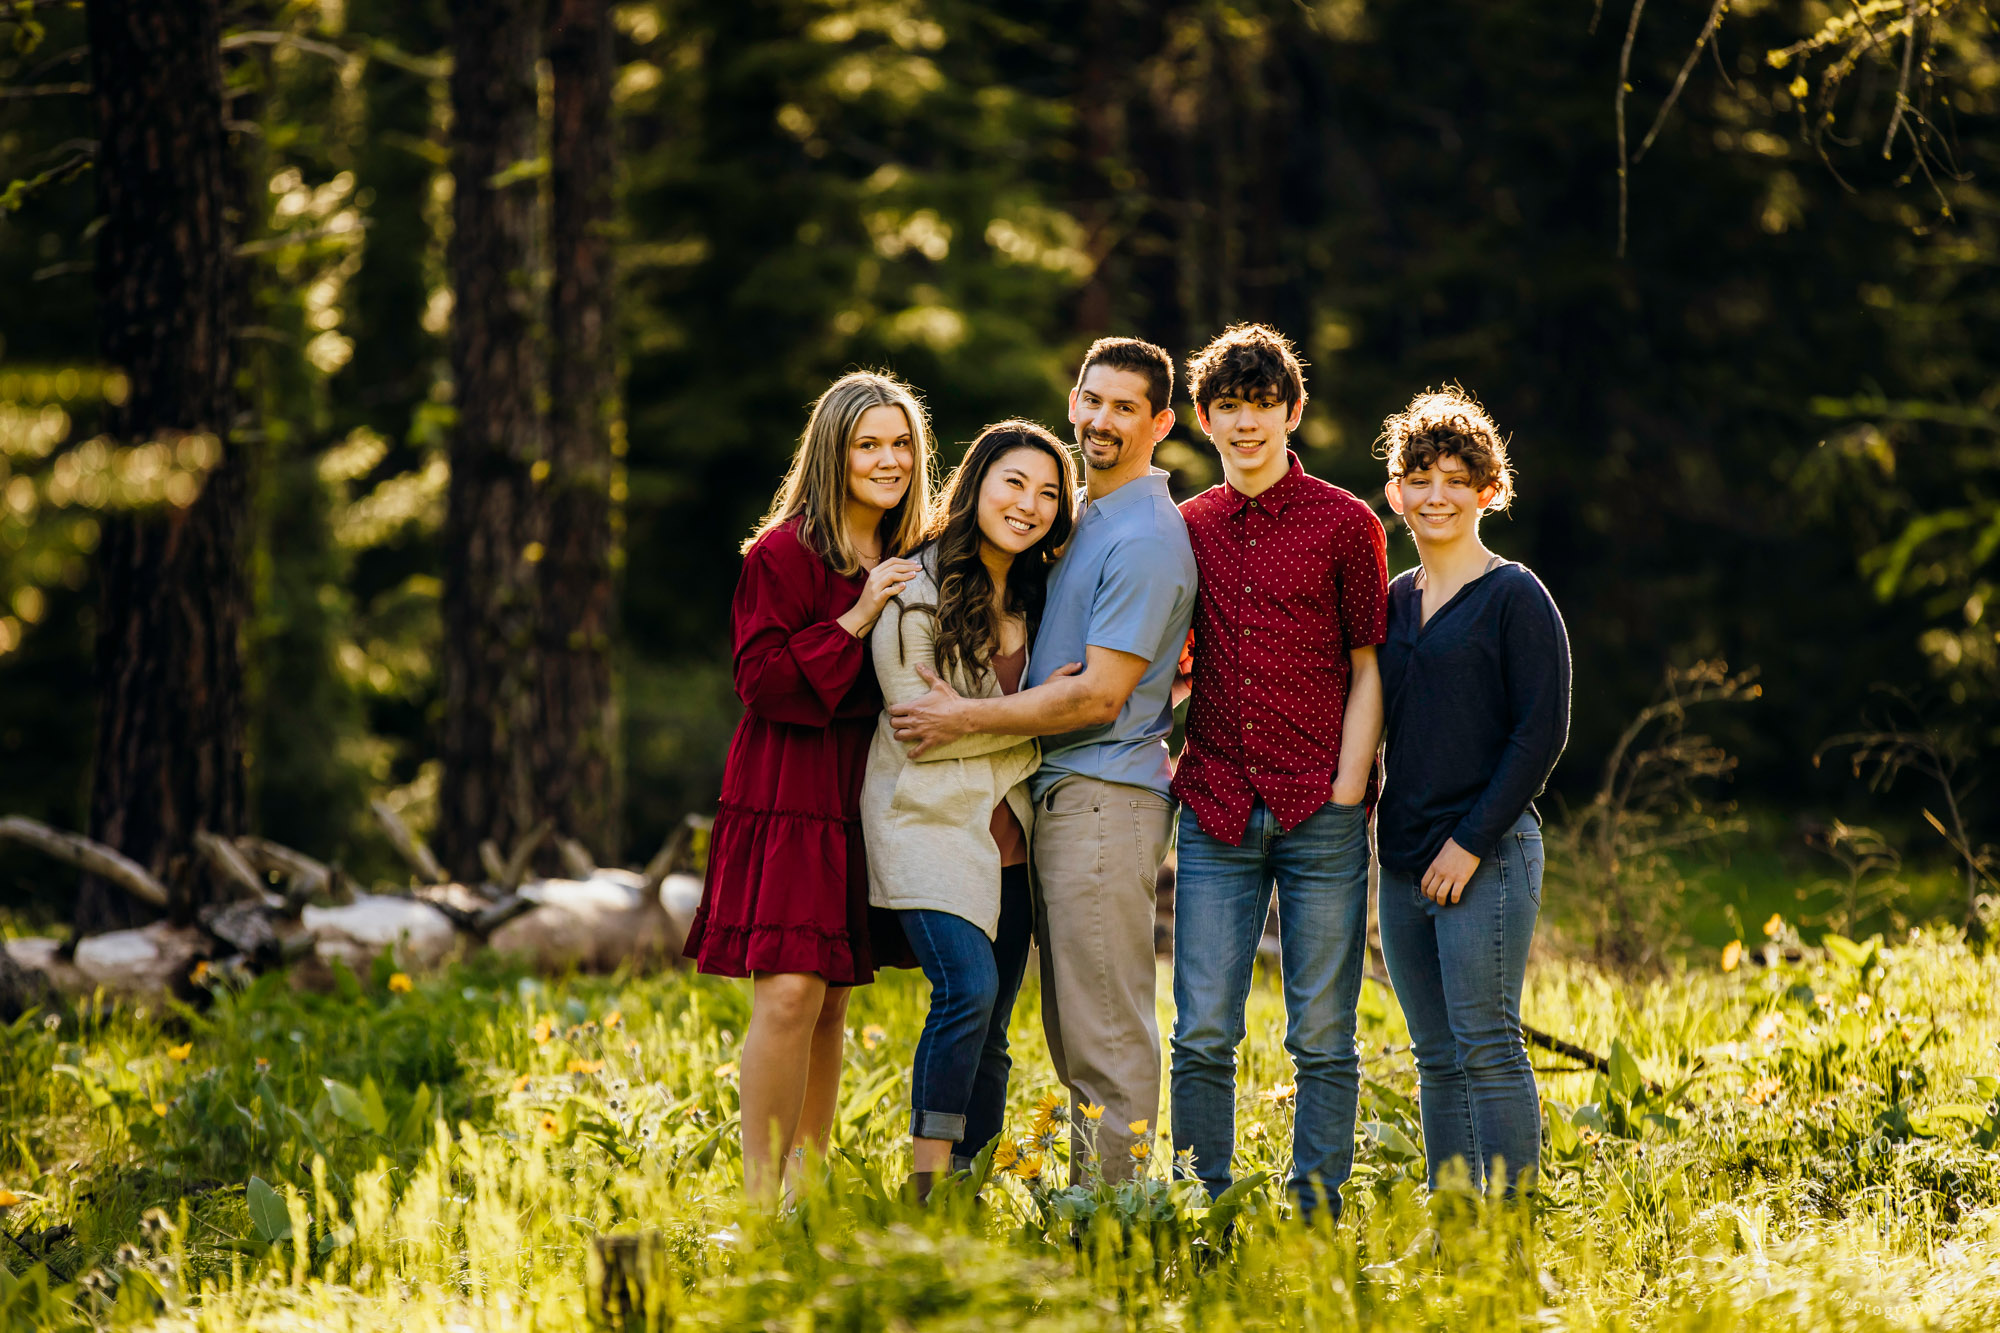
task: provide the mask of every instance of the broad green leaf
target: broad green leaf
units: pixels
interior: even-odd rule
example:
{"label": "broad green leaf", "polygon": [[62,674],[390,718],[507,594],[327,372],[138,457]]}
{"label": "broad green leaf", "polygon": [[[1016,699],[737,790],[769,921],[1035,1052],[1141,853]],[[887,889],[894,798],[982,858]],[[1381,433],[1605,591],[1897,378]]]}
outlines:
{"label": "broad green leaf", "polygon": [[1421,1158],[1421,1152],[1402,1130],[1393,1125],[1377,1121],[1364,1122],[1362,1127],[1367,1136],[1389,1157],[1400,1160],[1415,1160]]}
{"label": "broad green leaf", "polygon": [[1619,1100],[1629,1104],[1636,1099],[1645,1086],[1644,1076],[1635,1058],[1621,1040],[1614,1040],[1609,1060],[1610,1068],[1609,1079],[1611,1090]]}
{"label": "broad green leaf", "polygon": [[388,1125],[388,1115],[379,1088],[371,1076],[366,1076],[360,1092],[369,1127],[377,1134],[386,1134]]}
{"label": "broad green leaf", "polygon": [[1837,934],[1829,933],[1822,937],[1822,946],[1837,959],[1849,967],[1860,969],[1871,960],[1875,944],[1864,946]]}
{"label": "broad green leaf", "polygon": [[356,1089],[335,1079],[322,1078],[332,1111],[337,1118],[360,1130],[374,1130],[375,1126],[368,1107],[362,1096]]}
{"label": "broad green leaf", "polygon": [[428,1084],[421,1084],[396,1133],[395,1140],[398,1146],[408,1148],[420,1146],[429,1127],[433,1094]]}
{"label": "broad green leaf", "polygon": [[353,1242],[355,1233],[351,1226],[343,1225],[322,1235],[315,1247],[316,1257],[322,1257]]}
{"label": "broad green leaf", "polygon": [[272,1187],[259,1177],[252,1176],[246,1189],[246,1201],[253,1228],[258,1239],[266,1245],[274,1245],[290,1239],[293,1233],[288,1210],[282,1198]]}

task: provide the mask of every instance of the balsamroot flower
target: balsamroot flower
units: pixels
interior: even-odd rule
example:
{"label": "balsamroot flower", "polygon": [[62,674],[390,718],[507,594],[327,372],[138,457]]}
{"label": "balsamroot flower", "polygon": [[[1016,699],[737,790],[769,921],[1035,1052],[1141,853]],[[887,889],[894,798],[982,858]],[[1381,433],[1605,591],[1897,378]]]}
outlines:
{"label": "balsamroot flower", "polygon": [[1018,1148],[1015,1143],[1003,1141],[996,1146],[991,1165],[994,1171],[1004,1172],[1013,1167],[1020,1157]]}
{"label": "balsamroot flower", "polygon": [[394,994],[407,994],[413,990],[413,982],[409,975],[400,971],[391,975],[388,981],[388,990]]}
{"label": "balsamroot flower", "polygon": [[1743,946],[1741,940],[1732,940],[1722,949],[1721,960],[1721,967],[1724,972],[1733,972],[1740,965],[1743,954]]}
{"label": "balsamroot flower", "polygon": [[1094,1122],[1101,1121],[1106,1108],[1099,1104],[1089,1103],[1082,1106],[1080,1110],[1085,1119]]}
{"label": "balsamroot flower", "polygon": [[885,1042],[887,1035],[884,1028],[876,1024],[869,1024],[862,1029],[861,1040],[864,1049],[871,1051],[875,1050]]}

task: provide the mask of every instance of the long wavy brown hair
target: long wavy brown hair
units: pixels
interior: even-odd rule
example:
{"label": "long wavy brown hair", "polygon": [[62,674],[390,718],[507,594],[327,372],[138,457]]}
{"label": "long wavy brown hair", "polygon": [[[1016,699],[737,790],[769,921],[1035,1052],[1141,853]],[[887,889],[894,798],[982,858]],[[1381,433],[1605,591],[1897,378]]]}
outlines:
{"label": "long wavy brown hair", "polygon": [[988,474],[998,460],[1020,447],[1040,450],[1055,461],[1061,498],[1051,527],[1036,543],[1015,557],[1007,578],[1006,612],[1026,616],[1031,636],[1043,609],[1049,570],[1074,529],[1075,466],[1069,452],[1053,434],[1035,423],[1010,419],[982,429],[947,482],[933,532],[919,554],[939,587],[936,604],[908,604],[901,611],[929,613],[937,623],[936,668],[942,675],[961,667],[967,679],[978,683],[990,669],[1000,643],[1000,622],[993,609],[993,579],[981,556],[982,535],[978,523],[978,499]]}

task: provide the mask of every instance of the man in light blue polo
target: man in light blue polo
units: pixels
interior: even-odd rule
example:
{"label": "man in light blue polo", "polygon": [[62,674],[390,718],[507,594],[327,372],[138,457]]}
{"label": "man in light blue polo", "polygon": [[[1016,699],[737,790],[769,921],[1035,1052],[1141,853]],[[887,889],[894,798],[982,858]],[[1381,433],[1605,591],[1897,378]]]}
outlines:
{"label": "man in light blue polo", "polygon": [[1086,467],[1085,495],[1074,536],[1052,575],[1023,690],[1008,697],[964,699],[926,670],[932,693],[890,710],[898,738],[922,750],[971,733],[1044,736],[1044,763],[1030,783],[1037,803],[1032,839],[1045,1030],[1055,1068],[1076,1104],[1104,1106],[1095,1137],[1107,1179],[1130,1177],[1135,1139],[1147,1136],[1158,1115],[1161,1054],[1155,1012],[1155,883],[1173,817],[1168,751],[1174,679],[1194,608],[1198,577],[1186,527],[1168,492],[1165,473],[1151,466],[1154,447],[1172,429],[1173,362],[1163,349],[1138,339],[1101,339],[1089,349],[1070,397],[1070,415]]}

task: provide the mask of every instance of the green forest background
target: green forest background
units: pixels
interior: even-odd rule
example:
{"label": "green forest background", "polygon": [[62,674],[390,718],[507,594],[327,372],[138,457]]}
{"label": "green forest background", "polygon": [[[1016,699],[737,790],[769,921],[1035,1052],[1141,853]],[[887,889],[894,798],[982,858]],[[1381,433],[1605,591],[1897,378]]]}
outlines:
{"label": "green forest background", "polygon": [[[1893,713],[1934,729],[1973,776],[2000,742],[1994,555],[2000,544],[2000,47],[1983,5],[1912,6],[1914,32],[1827,31],[1850,7],[1779,0],[1717,4],[1594,5],[1588,0],[883,0],[680,0],[615,5],[619,414],[615,430],[619,840],[600,859],[643,859],[684,814],[711,809],[737,707],[729,682],[727,614],[741,538],[767,503],[815,394],[848,367],[889,367],[923,391],[947,463],[986,421],[1022,414],[1059,428],[1074,363],[1094,335],[1130,332],[1183,355],[1235,320],[1270,320],[1308,357],[1311,399],[1296,445],[1310,469],[1380,505],[1377,426],[1421,387],[1460,381],[1512,432],[1522,494],[1487,539],[1540,573],[1565,613],[1575,653],[1575,724],[1557,795],[1586,802],[1621,727],[1658,692],[1665,667],[1715,659],[1760,672],[1761,698],[1702,720],[1741,766],[1711,793],[1757,811],[1775,848],[1838,815],[1891,827],[1912,857],[1953,858],[1920,818],[1936,796],[1908,779],[1883,804],[1841,763],[1811,762],[1822,741]],[[247,277],[235,367],[243,416],[229,438],[254,454],[247,769],[254,828],[365,876],[397,865],[366,804],[383,792],[420,830],[434,817],[451,382],[449,23],[431,0],[232,5],[224,38]],[[88,825],[100,524],[120,509],[188,503],[202,460],[107,453],[95,423],[119,381],[102,365],[94,320],[92,134],[80,5],[0,3],[0,256],[0,808],[76,830]],[[0,902],[63,914],[69,871],[0,847]],[[1184,497],[1219,475],[1187,408],[1160,457]],[[1993,837],[1991,790],[1972,790],[1969,822]],[[1646,137],[1685,64],[1685,87],[1655,138]]]}

